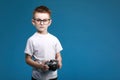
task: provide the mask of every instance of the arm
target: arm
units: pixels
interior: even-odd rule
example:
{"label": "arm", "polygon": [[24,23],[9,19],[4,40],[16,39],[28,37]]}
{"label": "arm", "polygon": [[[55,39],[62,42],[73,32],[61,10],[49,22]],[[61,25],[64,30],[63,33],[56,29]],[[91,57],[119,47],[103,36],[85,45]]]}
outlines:
{"label": "arm", "polygon": [[31,66],[36,68],[44,70],[48,70],[50,68],[46,65],[43,64],[45,63],[41,63],[41,64],[36,61],[32,60],[32,56],[31,56],[27,54],[26,53],[25,59],[26,63]]}
{"label": "arm", "polygon": [[56,60],[58,60],[58,67],[61,68],[62,66],[62,58],[60,52],[59,52],[57,53],[56,54]]}

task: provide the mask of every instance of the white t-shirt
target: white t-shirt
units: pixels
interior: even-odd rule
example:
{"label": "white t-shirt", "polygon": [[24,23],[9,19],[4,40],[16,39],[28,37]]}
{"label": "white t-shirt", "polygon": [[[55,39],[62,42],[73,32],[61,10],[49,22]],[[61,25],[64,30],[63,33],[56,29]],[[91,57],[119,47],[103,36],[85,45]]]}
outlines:
{"label": "white t-shirt", "polygon": [[[42,34],[40,34],[37,32],[34,34],[28,39],[25,50],[25,53],[30,55],[34,57],[34,59],[41,62],[41,61],[55,59],[55,57],[56,53],[60,52],[63,48],[62,47],[59,40],[54,36],[53,35],[49,33],[44,35]],[[38,80],[48,80],[49,78],[53,78],[57,77],[57,70],[55,71],[49,71],[43,72],[43,71],[39,69],[33,68],[32,77]]]}

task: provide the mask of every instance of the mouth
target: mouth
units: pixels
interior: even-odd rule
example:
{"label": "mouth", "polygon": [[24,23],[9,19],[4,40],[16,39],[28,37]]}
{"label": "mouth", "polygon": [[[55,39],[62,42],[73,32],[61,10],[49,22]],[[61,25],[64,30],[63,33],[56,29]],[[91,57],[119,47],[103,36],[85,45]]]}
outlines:
{"label": "mouth", "polygon": [[38,27],[41,28],[45,28],[43,27]]}

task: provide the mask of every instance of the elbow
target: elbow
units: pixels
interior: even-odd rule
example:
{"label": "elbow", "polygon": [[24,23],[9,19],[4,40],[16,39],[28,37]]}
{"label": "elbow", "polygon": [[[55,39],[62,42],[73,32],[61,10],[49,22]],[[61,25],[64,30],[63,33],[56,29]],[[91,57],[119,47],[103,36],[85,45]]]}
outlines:
{"label": "elbow", "polygon": [[31,60],[31,56],[30,55],[26,55],[25,58],[25,60],[26,64],[30,64]]}
{"label": "elbow", "polygon": [[29,63],[28,59],[25,59],[26,64],[30,64]]}

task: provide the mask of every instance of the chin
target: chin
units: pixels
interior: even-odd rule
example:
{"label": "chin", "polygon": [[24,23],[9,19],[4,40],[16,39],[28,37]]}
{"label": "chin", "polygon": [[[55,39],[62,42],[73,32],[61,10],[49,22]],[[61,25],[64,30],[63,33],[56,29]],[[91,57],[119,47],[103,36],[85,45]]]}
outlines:
{"label": "chin", "polygon": [[42,33],[46,31],[44,30],[38,30],[38,32]]}
{"label": "chin", "polygon": [[46,30],[44,29],[38,29],[38,31],[43,32]]}

